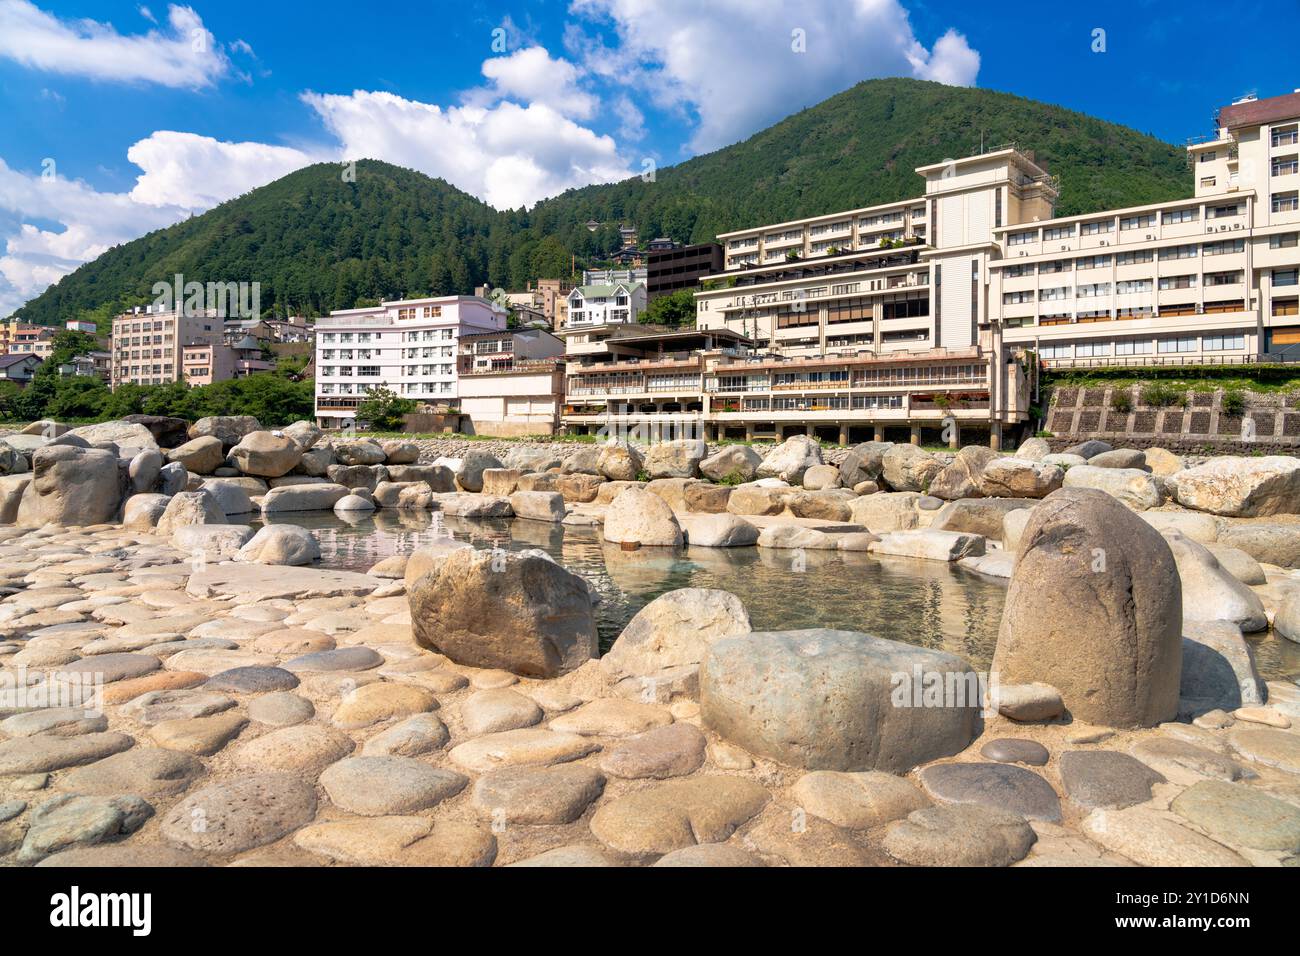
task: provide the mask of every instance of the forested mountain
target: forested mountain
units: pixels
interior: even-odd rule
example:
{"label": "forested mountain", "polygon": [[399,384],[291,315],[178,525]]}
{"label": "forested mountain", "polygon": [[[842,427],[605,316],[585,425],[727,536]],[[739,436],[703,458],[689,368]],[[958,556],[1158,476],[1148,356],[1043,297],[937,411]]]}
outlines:
{"label": "forested mountain", "polygon": [[[586,187],[540,202],[530,211],[497,211],[439,179],[374,160],[359,161],[352,182],[332,163],[305,168],[191,219],[112,249],[73,272],[17,312],[26,321],[51,325],[87,313],[103,318],[122,307],[152,301],[151,285],[181,272],[188,281],[260,281],[263,312],[319,314],[365,301],[428,294],[469,293],[481,283],[521,289],[530,278],[568,276],[572,259],[597,260],[618,247],[618,224],[634,225],[643,240],[664,234],[680,241],[705,241],[719,232],[916,196],[923,186],[915,167],[1014,142],[1062,179],[1059,215],[1154,202],[1191,195],[1183,150],[1128,128],[1009,94],[906,79],[867,81],[733,146],[657,171],[653,179]],[[590,218],[605,224],[593,233],[584,225]]]}

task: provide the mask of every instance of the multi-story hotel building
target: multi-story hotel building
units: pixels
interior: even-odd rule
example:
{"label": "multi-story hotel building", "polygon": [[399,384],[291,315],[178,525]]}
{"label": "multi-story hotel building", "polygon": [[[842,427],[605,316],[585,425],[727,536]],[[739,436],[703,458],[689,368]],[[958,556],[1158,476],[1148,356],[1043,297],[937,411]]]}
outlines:
{"label": "multi-story hotel building", "polygon": [[564,342],[544,328],[527,328],[470,334],[461,337],[459,358],[459,405],[462,416],[462,429],[480,435],[511,436],[552,434],[557,430],[564,393]]}
{"label": "multi-story hotel building", "polygon": [[608,284],[593,284],[576,287],[567,295],[567,313],[566,326],[594,326],[623,323],[635,323],[647,304],[646,285],[641,282],[620,282]]}
{"label": "multi-story hotel building", "polygon": [[336,427],[354,419],[356,410],[372,387],[384,385],[401,397],[450,408],[458,403],[458,365],[459,339],[463,336],[506,329],[507,310],[484,299],[466,295],[383,302],[380,306],[336,311],[315,321],[316,417],[322,427]]}
{"label": "multi-story hotel building", "polygon": [[168,384],[183,379],[183,350],[186,345],[197,343],[221,344],[223,332],[223,321],[214,310],[186,311],[165,311],[153,306],[144,306],[113,318],[111,388],[127,382],[143,385]]}
{"label": "multi-story hotel building", "polygon": [[945,425],[951,444],[984,436],[999,447],[1004,429],[1028,421],[1029,384],[1041,364],[1145,364],[1221,361],[1252,362],[1300,350],[1297,135],[1299,94],[1232,104],[1218,112],[1216,135],[1188,147],[1196,187],[1189,199],[1069,217],[1053,216],[1059,185],[1034,159],[1014,146],[921,167],[926,192],[913,199],[723,234],[725,266],[697,295],[697,332],[732,331],[735,343],[685,359],[670,381],[646,362],[619,353],[625,336],[594,328],[569,335],[567,426],[589,430],[603,416],[618,413],[634,423],[690,419],[709,435],[778,436],[801,431],[849,442],[869,437],[922,439],[922,430]]}

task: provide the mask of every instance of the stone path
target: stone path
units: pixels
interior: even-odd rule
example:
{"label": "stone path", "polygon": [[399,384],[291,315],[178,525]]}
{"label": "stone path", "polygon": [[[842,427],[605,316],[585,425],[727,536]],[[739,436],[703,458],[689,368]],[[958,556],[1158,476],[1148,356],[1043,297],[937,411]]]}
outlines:
{"label": "stone path", "polygon": [[[966,750],[907,773],[800,771],[748,752],[703,726],[690,681],[669,700],[644,701],[593,662],[563,677],[544,681],[459,665],[414,644],[402,580],[299,568],[212,564],[196,569],[161,537],[100,525],[81,529],[0,530],[0,679],[5,687],[63,694],[52,708],[0,698],[0,865],[525,865],[529,866],[1016,865],[1296,865],[1300,851],[1300,721],[1280,721],[1300,697],[1294,685],[1270,686],[1273,702],[1238,719],[1229,713],[1129,732],[990,716]],[[103,711],[82,706],[98,689]]]}

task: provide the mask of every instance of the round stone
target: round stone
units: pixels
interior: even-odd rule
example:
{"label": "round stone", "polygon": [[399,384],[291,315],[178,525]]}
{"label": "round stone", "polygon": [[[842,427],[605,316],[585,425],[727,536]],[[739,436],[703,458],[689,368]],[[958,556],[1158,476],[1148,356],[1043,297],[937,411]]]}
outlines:
{"label": "round stone", "polygon": [[366,816],[380,816],[411,813],[428,808],[461,791],[468,782],[467,778],[456,772],[438,769],[413,758],[392,756],[363,756],[345,759],[328,767],[321,775],[320,781],[334,804],[344,810]]}
{"label": "round stone", "polygon": [[232,749],[232,759],[237,766],[252,771],[276,770],[313,775],[318,774],[328,766],[347,756],[355,747],[354,740],[334,728],[311,724],[305,724],[276,730],[254,739],[242,742]]}
{"label": "round stone", "polygon": [[980,754],[990,760],[1001,763],[1021,763],[1034,766],[1041,766],[1046,764],[1049,758],[1049,753],[1046,747],[1035,741],[1019,738],[1000,738],[989,741],[981,749]]}
{"label": "round stone", "polygon": [[553,719],[550,723],[552,730],[590,736],[629,736],[642,733],[655,727],[668,725],[674,721],[668,709],[659,705],[615,698],[600,698]]}
{"label": "round stone", "polygon": [[462,743],[452,748],[449,754],[453,762],[475,773],[485,773],[502,767],[522,765],[551,765],[574,760],[600,749],[600,745],[583,736],[537,728],[526,728],[494,734],[488,734]]}
{"label": "round stone", "polygon": [[435,821],[426,817],[388,816],[375,818],[357,818],[316,824],[305,828],[295,835],[294,842],[302,849],[339,861],[366,866],[491,866],[497,849],[495,837],[482,827],[456,821]]}
{"label": "round stone", "polygon": [[387,682],[364,684],[347,694],[331,716],[334,725],[347,729],[360,729],[382,721],[430,711],[438,707],[438,701],[431,691],[417,686]]}
{"label": "round stone", "polygon": [[441,749],[449,741],[449,733],[445,724],[434,714],[417,714],[392,726],[368,739],[362,748],[365,756],[396,756],[415,757]]}
{"label": "round stone", "polygon": [[673,851],[661,857],[653,866],[658,867],[761,867],[765,865],[760,859],[740,847],[727,844],[701,844]]}
{"label": "round stone", "polygon": [[1300,734],[1269,728],[1248,727],[1234,728],[1229,738],[1232,746],[1242,755],[1258,763],[1294,773],[1300,773]]}
{"label": "round stone", "polygon": [[493,824],[551,825],[572,823],[602,794],[605,780],[601,774],[589,767],[577,765],[563,765],[555,767],[528,767],[508,768],[484,775],[476,783],[473,793],[473,804],[480,814],[493,820]]}
{"label": "round stone", "polygon": [[153,807],[138,796],[99,796],[63,795],[48,800],[33,810],[27,817],[28,829],[18,856],[20,862],[34,862],[52,853],[78,845],[95,844],[113,837],[134,833],[154,812]]}
{"label": "round stone", "polygon": [[61,666],[58,672],[69,675],[78,674],[94,675],[105,683],[111,683],[122,680],[141,677],[159,669],[161,665],[158,658],[150,655],[123,653],[108,653],[81,659]]}
{"label": "round stone", "polygon": [[949,763],[927,767],[920,774],[920,783],[934,799],[948,803],[973,804],[1005,810],[1030,819],[1059,822],[1061,818],[1059,800],[1052,788],[1041,776],[1017,766],[993,763]]}
{"label": "round stone", "polygon": [[309,700],[287,691],[267,693],[254,699],[248,705],[248,712],[251,719],[257,722],[277,727],[295,726],[311,719],[315,714],[315,707]]}
{"label": "round stone", "polygon": [[515,691],[507,688],[478,690],[469,696],[461,707],[461,715],[467,733],[472,736],[506,731],[532,726],[540,722],[544,715],[542,708],[534,701]]}
{"label": "round stone", "polygon": [[86,734],[68,738],[46,735],[13,739],[0,742],[0,775],[44,773],[90,763],[128,749],[134,744],[133,738],[123,733],[106,732]]}
{"label": "round stone", "polygon": [[270,666],[250,666],[228,669],[213,675],[206,683],[210,689],[247,693],[264,693],[276,691],[292,690],[298,686],[299,680],[295,675],[282,668]]}
{"label": "round stone", "polygon": [[1273,850],[1293,854],[1300,852],[1300,808],[1248,786],[1223,781],[1207,780],[1190,787],[1173,800],[1171,809],[1220,842],[1262,850]]}
{"label": "round stone", "polygon": [[1023,858],[1037,838],[1033,829],[1021,816],[1002,808],[972,804],[952,804],[916,810],[905,819],[889,824],[883,842],[884,848],[895,860],[915,866],[1007,866]]}
{"label": "round stone", "polygon": [[284,664],[284,669],[297,673],[319,673],[345,671],[357,671],[375,668],[384,662],[384,657],[369,647],[353,646],[311,653],[292,659]]}
{"label": "round stone", "polygon": [[193,756],[173,750],[141,746],[113,755],[89,765],[72,770],[62,780],[69,791],[86,794],[113,795],[131,792],[147,797],[173,796],[185,790],[204,770],[203,764]]}
{"label": "round stone", "polygon": [[315,789],[311,783],[287,773],[266,773],[233,779],[205,787],[174,806],[162,819],[161,834],[168,841],[195,850],[219,854],[237,853],[273,842],[311,821],[316,811]]}
{"label": "round stone", "polygon": [[816,771],[800,777],[792,789],[792,795],[804,810],[839,827],[862,829],[880,826],[929,805],[928,799],[910,780],[882,772],[850,772]]}
{"label": "round stone", "polygon": [[162,721],[152,728],[151,735],[155,742],[164,748],[197,755],[209,756],[218,752],[231,740],[235,738],[248,723],[247,718],[239,714],[218,714],[213,716]]}
{"label": "round stone", "polygon": [[1059,769],[1062,786],[1069,800],[1078,807],[1088,810],[1102,808],[1117,809],[1148,801],[1154,784],[1165,782],[1165,778],[1142,762],[1127,754],[1110,751],[1070,751],[1061,755]]}
{"label": "round stone", "polygon": [[121,708],[121,714],[147,726],[152,726],[167,721],[189,718],[207,717],[233,708],[237,702],[231,697],[212,691],[181,689],[148,692],[136,698]]}
{"label": "round stone", "polygon": [[692,773],[703,765],[706,743],[704,735],[697,727],[687,723],[673,723],[627,739],[602,755],[601,769],[613,776],[632,779],[650,778],[663,779]]}
{"label": "round stone", "polygon": [[594,835],[613,850],[633,858],[662,854],[699,843],[723,842],[738,828],[759,813],[770,798],[766,789],[754,781],[726,776],[698,776],[691,778],[671,781],[629,794],[602,805],[592,817],[590,826]]}

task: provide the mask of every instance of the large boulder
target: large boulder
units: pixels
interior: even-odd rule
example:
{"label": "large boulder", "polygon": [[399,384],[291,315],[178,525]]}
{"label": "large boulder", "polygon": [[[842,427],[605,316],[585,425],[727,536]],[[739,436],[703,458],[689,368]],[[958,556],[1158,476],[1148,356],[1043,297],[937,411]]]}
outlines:
{"label": "large boulder", "polygon": [[515,517],[519,518],[552,522],[562,522],[567,512],[563,495],[558,492],[534,491],[516,491],[509,496],[509,501]]}
{"label": "large boulder", "polygon": [[189,422],[181,418],[166,416],[139,414],[132,414],[123,417],[121,421],[132,424],[138,424],[148,429],[159,447],[172,448],[184,443],[188,437]]}
{"label": "large boulder", "polygon": [[295,442],[301,450],[305,452],[313,448],[321,439],[324,433],[318,426],[311,422],[304,420],[299,420],[282,429],[283,434]]}
{"label": "large boulder", "polygon": [[951,501],[936,513],[930,525],[930,529],[976,534],[995,539],[1002,539],[1006,518],[1011,512],[1028,510],[1034,503],[1025,499],[999,498],[974,498]]}
{"label": "large boulder", "polygon": [[961,499],[978,497],[983,494],[980,483],[986,464],[998,457],[997,453],[985,446],[966,446],[959,450],[953,461],[935,476],[930,483],[928,493],[944,500],[955,501]]}
{"label": "large boulder", "polygon": [[1171,475],[1164,480],[1176,501],[1185,507],[1214,514],[1233,517],[1253,517],[1300,512],[1300,459],[1289,456],[1268,456],[1255,458],[1221,457]]}
{"label": "large boulder", "polygon": [[743,547],[756,545],[759,535],[759,530],[755,525],[735,515],[727,513],[716,513],[687,517],[685,526],[686,543],[692,547]]}
{"label": "large boulder", "polygon": [[797,492],[788,486],[770,487],[752,483],[747,483],[735,487],[728,499],[726,511],[738,515],[776,515],[785,510],[787,499]]}
{"label": "large boulder", "polygon": [[617,442],[607,444],[601,447],[597,465],[600,474],[609,480],[637,481],[644,464],[644,459],[640,451],[633,445],[626,442]]}
{"label": "large boulder", "polygon": [[600,662],[601,670],[615,682],[630,679],[639,685],[642,699],[661,699],[658,687],[675,688],[694,695],[698,687],[698,670],[711,644],[719,638],[751,632],[749,616],[740,600],[728,591],[702,588],[685,588],[665,593],[649,603],[634,616]]}
{"label": "large boulder", "polygon": [[33,478],[30,474],[0,476],[0,524],[11,524],[17,521],[18,512],[24,492]]}
{"label": "large boulder", "polygon": [[423,481],[436,493],[446,493],[456,491],[454,471],[445,465],[427,464],[412,464],[410,465],[387,465],[388,481],[401,482]]}
{"label": "large boulder", "polygon": [[888,532],[881,534],[878,540],[868,544],[871,553],[930,560],[957,561],[965,558],[982,556],[985,552],[985,541],[981,535],[959,532],[928,529]]}
{"label": "large boulder", "polygon": [[707,727],[748,751],[791,766],[813,770],[906,772],[916,765],[960,752],[971,742],[982,695],[976,673],[958,656],[851,631],[813,629],[755,633],[719,639],[710,645],[700,676],[702,720]]}
{"label": "large boulder", "polygon": [[545,472],[552,468],[559,468],[564,457],[551,448],[521,445],[508,449],[503,460],[504,466],[527,473]]}
{"label": "large boulder", "polygon": [[1164,536],[1173,554],[1182,584],[1183,623],[1226,621],[1249,633],[1267,629],[1268,623],[1263,603],[1250,587],[1242,583],[1223,569],[1218,560],[1206,547],[1176,532],[1167,532]]}
{"label": "large boulder", "polygon": [[1145,450],[1144,455],[1146,465],[1156,476],[1167,477],[1181,470],[1186,466],[1183,458],[1163,448],[1153,447]]}
{"label": "large boulder", "polygon": [[755,473],[760,478],[778,478],[792,485],[801,485],[805,471],[809,468],[823,463],[820,445],[814,438],[806,435],[796,435],[787,439],[764,456]]}
{"label": "large boulder", "polygon": [[828,489],[820,491],[795,491],[790,493],[786,499],[789,510],[798,517],[843,522],[849,522],[851,518],[851,504],[858,499],[849,489]]}
{"label": "large boulder", "polygon": [[604,540],[615,543],[675,547],[682,545],[682,531],[671,508],[660,496],[641,488],[628,488],[620,493],[608,506],[603,527]]}
{"label": "large boulder", "polygon": [[330,482],[344,486],[350,489],[363,487],[373,492],[380,484],[390,480],[390,473],[385,465],[350,465],[334,464],[327,467],[326,474]]}
{"label": "large boulder", "polygon": [[267,514],[300,511],[330,511],[338,501],[349,494],[350,489],[333,483],[314,483],[309,484],[286,486],[271,489],[263,498],[261,503],[262,513]]}
{"label": "large boulder", "polygon": [[1066,448],[1063,453],[1077,455],[1085,459],[1089,459],[1106,452],[1113,450],[1113,446],[1106,442],[1098,439],[1088,439],[1081,443]]}
{"label": "large boulder", "polygon": [[597,632],[588,584],[538,551],[514,553],[459,548],[439,558],[407,590],[416,643],[463,665],[506,670],[522,676],[547,679],[569,672],[598,655]]}
{"label": "large boulder", "polygon": [[873,532],[887,532],[912,529],[919,526],[919,503],[922,496],[916,492],[879,493],[860,497],[850,502],[850,520],[855,524],[861,525]]}
{"label": "large boulder", "polygon": [[180,492],[173,495],[157,524],[156,530],[160,535],[171,536],[181,527],[200,524],[226,524],[226,517],[218,503],[216,497],[206,490]]}
{"label": "large boulder", "polygon": [[222,465],[226,457],[223,444],[216,436],[207,435],[198,437],[172,448],[167,453],[166,457],[169,462],[178,462],[184,466],[186,470],[194,474],[207,475]]}
{"label": "large boulder", "polygon": [[0,441],[0,476],[5,476],[30,472],[30,463],[26,456],[7,442]]}
{"label": "large boulder", "polygon": [[83,439],[91,445],[98,445],[108,443],[116,444],[120,448],[142,449],[147,448],[158,449],[158,444],[152,432],[145,425],[118,420],[82,426],[72,429],[66,433]]}
{"label": "large boulder", "polygon": [[899,444],[888,449],[882,457],[882,470],[881,475],[890,488],[898,492],[925,492],[933,480],[946,466],[945,462],[911,444]]}
{"label": "large boulder", "polygon": [[419,461],[420,449],[414,442],[402,440],[388,440],[381,443],[381,448],[386,457],[386,463],[395,465],[404,464],[413,464]]}
{"label": "large boulder", "polygon": [[1235,624],[1220,621],[1184,624],[1182,644],[1182,667],[1180,685],[1179,720],[1188,720],[1212,710],[1233,711],[1240,707],[1263,704],[1266,697],[1265,686],[1258,672],[1252,647]]}
{"label": "large boulder", "polygon": [[1036,437],[1031,437],[1023,442],[1015,451],[1014,457],[1026,460],[1041,460],[1052,452],[1050,445],[1046,440]]}
{"label": "large boulder", "polygon": [[890,442],[880,442],[872,441],[859,444],[849,449],[840,465],[841,482],[844,487],[852,488],[865,481],[876,481],[882,477],[883,459],[886,452],[895,445]]}
{"label": "large boulder", "polygon": [[152,531],[165,511],[171,499],[165,494],[147,493],[133,495],[124,502],[122,510],[122,525],[124,529],[134,531]]}
{"label": "large boulder", "polygon": [[202,488],[214,497],[219,509],[227,516],[251,513],[256,510],[250,499],[249,492],[239,479],[210,478],[203,481]]}
{"label": "large boulder", "polygon": [[199,419],[187,430],[190,439],[206,436],[213,436],[220,439],[224,447],[229,448],[237,444],[248,434],[255,431],[262,430],[262,426],[254,416],[212,416]]}
{"label": "large boulder", "polygon": [[202,561],[219,560],[237,557],[239,549],[254,535],[251,526],[234,524],[195,524],[178,528],[171,538],[172,547]]}
{"label": "large boulder", "polygon": [[483,472],[488,469],[499,469],[503,467],[501,461],[493,455],[479,451],[473,451],[464,456],[455,474],[456,483],[460,490],[475,493],[483,492]]}
{"label": "large boulder", "polygon": [[1063,489],[1053,493],[1032,510],[1017,551],[992,667],[1002,684],[1045,683],[1058,688],[1074,719],[1112,727],[1145,727],[1172,720],[1177,713],[1181,652],[1182,592],[1177,567],[1168,544],[1155,529],[1109,495],[1090,489]]}
{"label": "large boulder", "polygon": [[714,455],[704,458],[699,464],[699,470],[703,477],[715,482],[734,484],[750,481],[755,475],[758,467],[762,461],[762,456],[749,445],[728,445],[723,447]]}
{"label": "large boulder", "polygon": [[1061,487],[1065,476],[1063,469],[1054,464],[1015,458],[999,458],[987,463],[981,478],[981,490],[988,497],[1042,498]]}
{"label": "large boulder", "polygon": [[275,565],[302,565],[309,564],[319,559],[321,554],[316,536],[308,530],[294,525],[274,524],[263,527],[239,549],[238,560]]}
{"label": "large boulder", "polygon": [[330,445],[318,445],[303,452],[296,470],[300,473],[312,477],[323,477],[327,475],[329,468],[338,462]]}
{"label": "large boulder", "polygon": [[246,435],[231,451],[229,456],[243,474],[269,478],[277,478],[286,475],[298,465],[303,451],[294,440],[282,434],[268,431],[255,431]]}
{"label": "large boulder", "polygon": [[32,453],[32,479],[25,489],[18,509],[17,524],[28,527],[49,524],[80,526],[104,523],[115,519],[123,497],[123,490],[116,454],[105,450],[80,448],[70,445],[53,445],[39,448]]}
{"label": "large boulder", "polygon": [[598,464],[601,450],[600,446],[591,445],[576,448],[563,457],[559,465],[561,474],[586,474],[595,475],[599,474]]}
{"label": "large boulder", "polygon": [[648,446],[644,459],[644,468],[650,478],[692,478],[698,476],[700,462],[706,457],[707,449],[705,442],[695,439],[682,439],[655,443]]}
{"label": "large boulder", "polygon": [[128,468],[128,473],[131,493],[146,493],[151,492],[155,489],[164,460],[160,450],[147,448],[141,450],[131,458]]}
{"label": "large boulder", "polygon": [[[1142,469],[1113,466],[1097,466],[1090,464],[1073,466],[1065,472],[1063,488],[1091,488],[1105,492],[1135,511],[1143,511],[1161,506],[1165,500],[1161,482],[1150,473]],[[1117,451],[1103,454],[1117,454]]]}
{"label": "large boulder", "polygon": [[1300,568],[1300,525],[1268,522],[1250,523],[1224,523],[1213,543],[1242,550],[1259,562],[1286,568]]}
{"label": "large boulder", "polygon": [[375,465],[384,463],[386,457],[381,445],[375,439],[363,438],[336,442],[331,446],[337,461],[345,465]]}

